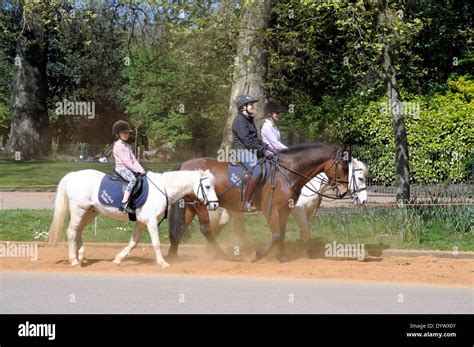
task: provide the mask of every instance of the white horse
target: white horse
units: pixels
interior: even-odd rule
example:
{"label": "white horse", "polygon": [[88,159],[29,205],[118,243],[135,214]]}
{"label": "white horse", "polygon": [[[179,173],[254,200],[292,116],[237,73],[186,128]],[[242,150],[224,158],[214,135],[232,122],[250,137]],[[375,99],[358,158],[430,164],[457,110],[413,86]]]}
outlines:
{"label": "white horse", "polygon": [[[170,266],[163,258],[160,248],[160,243],[158,231],[158,223],[163,217],[168,204],[167,198],[170,204],[189,194],[194,194],[200,202],[207,205],[209,210],[214,210],[218,208],[218,200],[214,188],[214,176],[208,171],[196,170],[198,171],[173,171],[160,174],[148,171],[145,179],[149,180],[149,191],[147,199],[144,205],[136,210],[136,221],[130,242],[115,258],[114,263],[120,264],[136,245],[145,228],[148,228],[158,265],[164,268]],[[53,219],[46,241],[51,244],[56,244],[60,237],[68,207],[70,211],[70,222],[67,230],[69,249],[69,260],[72,266],[80,266],[83,261],[85,251],[82,239],[82,231],[94,218],[101,214],[113,219],[127,221],[129,214],[119,211],[117,207],[105,206],[98,201],[98,193],[101,182],[105,174],[95,170],[83,170],[66,174],[61,180],[58,186],[55,202],[55,207]]]}
{"label": "white horse", "polygon": [[[328,178],[324,173],[320,173],[312,179],[302,188],[301,193],[295,206],[292,212],[300,228],[300,237],[303,242],[310,241],[310,223],[321,203],[323,196],[332,186],[328,183]],[[237,235],[242,246],[246,247],[248,243],[245,235],[244,218],[242,213],[230,211],[223,208],[218,208],[217,210],[209,213],[211,228],[216,238],[225,225],[229,223],[232,218],[234,222],[234,231]],[[354,204],[364,204],[368,199],[366,187],[366,179],[368,175],[368,170],[364,163],[353,157],[349,165],[349,193],[353,195]]]}

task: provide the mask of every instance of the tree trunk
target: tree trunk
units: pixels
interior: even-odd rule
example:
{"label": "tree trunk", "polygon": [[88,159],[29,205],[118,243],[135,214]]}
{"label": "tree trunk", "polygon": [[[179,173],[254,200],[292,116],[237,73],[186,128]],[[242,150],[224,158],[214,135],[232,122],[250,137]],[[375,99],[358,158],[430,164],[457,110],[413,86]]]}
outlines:
{"label": "tree trunk", "polygon": [[41,11],[37,12],[33,10],[31,15],[26,17],[27,22],[21,35],[17,41],[15,63],[13,75],[10,104],[11,114],[11,128],[7,148],[8,152],[20,152],[20,156],[16,159],[37,159],[48,155],[51,150],[51,141],[49,133],[49,120],[47,108],[47,88],[46,72],[48,44],[44,21],[41,15]]}
{"label": "tree trunk", "polygon": [[240,22],[241,24],[237,46],[237,51],[234,65],[233,82],[229,104],[227,121],[224,130],[223,139],[221,147],[232,147],[232,124],[237,112],[235,101],[239,95],[247,94],[252,96],[259,100],[256,105],[255,116],[255,120],[259,130],[263,117],[263,108],[267,99],[265,91],[263,87],[265,81],[267,70],[267,62],[263,38],[263,34],[268,25],[271,13],[271,0],[254,0],[242,5]]}
{"label": "tree trunk", "polygon": [[[398,202],[408,202],[410,195],[410,183],[409,160],[407,137],[403,112],[403,106],[397,82],[390,42],[386,35],[382,31],[383,55],[383,59],[382,63],[386,90],[389,101],[389,107],[392,118],[396,150],[396,155],[395,159],[397,183],[396,198]],[[387,17],[386,13],[385,0],[377,0],[377,21],[379,26],[383,27],[388,25]]]}

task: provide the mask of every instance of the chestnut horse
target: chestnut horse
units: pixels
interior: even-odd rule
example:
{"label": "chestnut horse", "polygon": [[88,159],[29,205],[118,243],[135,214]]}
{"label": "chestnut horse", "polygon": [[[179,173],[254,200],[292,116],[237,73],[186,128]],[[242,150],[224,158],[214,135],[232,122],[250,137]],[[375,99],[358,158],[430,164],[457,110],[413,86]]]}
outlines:
{"label": "chestnut horse", "polygon": [[[289,260],[284,254],[284,247],[286,227],[289,215],[296,204],[302,188],[309,180],[321,172],[325,173],[338,198],[342,198],[348,191],[349,175],[348,171],[350,156],[348,152],[335,146],[315,143],[294,146],[280,152],[275,165],[276,169],[273,189],[270,179],[260,185],[254,195],[254,200],[258,209],[264,213],[272,234],[272,239],[268,244],[256,250],[252,255],[251,260],[255,262],[266,256],[277,245],[277,258],[281,263]],[[226,258],[223,251],[216,246],[216,241],[211,229],[207,210],[199,205],[190,205],[195,197],[187,195],[184,200],[188,205],[179,202],[172,205],[170,210],[169,221],[170,243],[169,256],[176,256],[180,240],[181,241],[185,234],[186,227],[192,220],[196,214],[199,219],[201,232],[217,251],[218,256]],[[215,178],[215,189],[219,202],[219,206],[232,211],[240,211],[240,188],[233,188],[229,186],[227,176],[228,163],[211,158],[197,158],[182,163],[178,169],[182,170],[209,169]]]}

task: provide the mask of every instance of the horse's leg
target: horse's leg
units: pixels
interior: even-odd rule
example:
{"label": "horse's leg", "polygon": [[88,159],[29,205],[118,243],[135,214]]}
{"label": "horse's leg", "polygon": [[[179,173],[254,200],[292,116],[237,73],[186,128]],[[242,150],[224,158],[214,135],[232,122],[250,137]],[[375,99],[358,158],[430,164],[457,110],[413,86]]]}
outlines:
{"label": "horse's leg", "polygon": [[240,246],[242,250],[243,253],[246,253],[250,251],[250,244],[246,236],[246,233],[244,219],[244,215],[243,213],[235,212],[229,212],[233,219],[233,223],[234,231],[238,237],[239,238]]}
{"label": "horse's leg", "polygon": [[298,224],[300,231],[300,238],[306,258],[310,258],[310,249],[311,247],[310,242],[311,238],[310,229],[310,223],[316,211],[319,207],[321,203],[321,196],[317,195],[313,200],[307,201],[303,204],[297,204],[292,212]]}
{"label": "horse's leg", "polygon": [[[171,206],[170,211],[170,215],[169,224],[171,228],[171,223],[175,223],[174,228],[186,228],[192,221],[196,213],[194,206],[190,205],[184,205],[184,207],[179,206],[179,202],[177,202]],[[177,256],[177,253],[180,241],[181,241],[179,237],[174,237],[173,233],[170,232],[170,246],[168,252],[168,257],[173,257]],[[182,220],[178,220],[180,219],[183,213],[184,215],[184,225]],[[180,234],[185,233],[180,231],[178,231]]]}
{"label": "horse's leg", "polygon": [[280,213],[280,236],[277,242],[277,252],[276,257],[280,262],[281,263],[290,261],[288,257],[284,255],[284,250],[285,240],[286,228],[289,215],[289,211],[287,212],[285,211]]}
{"label": "horse's leg", "polygon": [[255,262],[261,259],[266,256],[279,241],[281,237],[280,226],[280,218],[279,211],[275,208],[271,213],[270,217],[265,212],[270,229],[272,233],[272,240],[265,246],[259,248],[252,254],[251,258],[251,262]]}
{"label": "horse's leg", "polygon": [[164,259],[161,252],[159,236],[158,231],[158,222],[156,218],[152,218],[148,221],[147,226],[151,239],[153,248],[155,252],[157,264],[161,266],[162,270],[163,269],[170,266]]}
{"label": "horse's leg", "polygon": [[146,225],[142,223],[138,222],[136,222],[134,227],[134,231],[128,245],[119,253],[118,253],[113,262],[114,263],[118,265],[125,259],[136,246],[146,227]]}
{"label": "horse's leg", "polygon": [[300,233],[300,238],[305,255],[306,258],[310,258],[310,239],[309,220],[307,217],[307,207],[303,206],[296,205],[292,212],[292,213],[296,220],[299,227]]}
{"label": "horse's leg", "polygon": [[85,249],[83,244],[82,235],[83,229],[89,224],[97,217],[99,213],[94,210],[92,206],[86,212],[82,218],[82,219],[77,229],[77,233],[76,235],[77,239],[78,253],[78,260],[80,264],[87,263],[84,259]]}
{"label": "horse's leg", "polygon": [[[209,217],[210,227],[215,239],[217,239],[225,225],[229,222],[230,216],[226,210],[222,208],[218,208],[217,210],[213,211],[209,211]],[[207,244],[205,250],[205,254],[212,254],[213,250],[212,246],[209,244]]]}
{"label": "horse's leg", "polygon": [[78,237],[78,230],[82,220],[87,211],[73,203],[71,203],[70,209],[71,213],[70,222],[67,231],[69,250],[69,261],[72,266],[80,266],[80,263],[78,259],[78,247],[77,243]]}
{"label": "horse's leg", "polygon": [[228,258],[218,244],[211,229],[210,224],[208,211],[206,206],[196,205],[195,207],[199,219],[200,227],[201,232],[209,243],[213,248],[218,259],[224,259],[228,260]]}

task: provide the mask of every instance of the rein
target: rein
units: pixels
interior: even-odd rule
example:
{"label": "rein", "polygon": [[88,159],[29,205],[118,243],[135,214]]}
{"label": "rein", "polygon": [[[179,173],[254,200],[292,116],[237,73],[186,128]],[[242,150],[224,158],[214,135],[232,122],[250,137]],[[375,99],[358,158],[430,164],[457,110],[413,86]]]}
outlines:
{"label": "rein", "polygon": [[[282,168],[288,171],[301,177],[305,178],[306,184],[312,180],[312,178],[295,171],[283,165],[276,162],[276,166],[279,170],[285,179],[293,190],[298,196],[301,195],[301,189],[297,190],[286,175],[285,175],[281,169]],[[328,184],[334,187],[338,182],[347,183],[349,184],[349,182],[344,180],[338,179],[337,176],[338,163],[341,159],[339,155],[340,151],[339,148],[336,152],[336,156],[333,163],[329,169],[335,166],[335,173],[334,177],[333,182],[326,180],[321,180],[320,179],[321,183]],[[313,190],[309,187],[307,188],[315,194],[332,199],[341,199],[339,198],[335,198],[331,196],[320,193],[313,185]]]}
{"label": "rein", "polygon": [[[351,178],[349,182],[349,187],[351,187],[351,181],[355,188],[350,189],[350,193],[351,197],[343,198],[342,199],[346,199],[348,200],[352,198],[353,198],[354,194],[356,194],[365,190],[367,190],[367,187],[359,188],[357,186],[357,182],[354,171],[360,171],[364,170],[359,168],[357,169],[353,168]],[[317,195],[333,200],[341,199],[339,198],[321,193],[318,189],[316,189],[311,182],[307,182],[312,186],[310,188],[307,184],[306,187],[314,194],[301,194],[301,196],[307,197],[311,197]],[[327,180],[318,178],[319,182],[321,184],[320,191],[323,187],[323,185],[330,185],[330,182]]]}
{"label": "rein", "polygon": [[165,196],[166,200],[166,205],[164,214],[162,218],[158,223],[158,228],[162,222],[166,219],[167,219],[168,215],[169,199],[171,199],[168,195],[166,191],[166,188],[164,191],[159,188],[146,174],[145,176],[149,182],[153,184],[158,190],[160,192]]}
{"label": "rein", "polygon": [[[180,201],[182,199],[174,199],[169,197],[166,191],[166,188],[164,191],[158,187],[158,185],[153,182],[149,177],[145,175],[149,182],[155,186],[158,190],[160,192],[165,196],[166,200],[166,205],[164,214],[163,218],[159,221],[158,226],[166,219],[167,219],[168,215],[169,200],[173,200],[173,203]],[[218,202],[218,200],[209,200],[204,190],[202,181],[206,179],[206,177],[200,177],[200,182],[197,193],[198,195],[200,190],[201,190],[203,195],[203,201],[197,200],[192,201],[194,202],[185,202],[185,204],[202,204],[207,205],[210,203],[214,202]]]}

